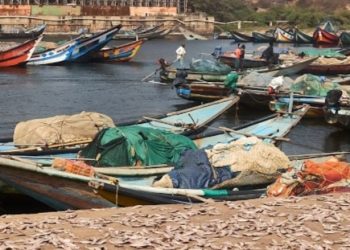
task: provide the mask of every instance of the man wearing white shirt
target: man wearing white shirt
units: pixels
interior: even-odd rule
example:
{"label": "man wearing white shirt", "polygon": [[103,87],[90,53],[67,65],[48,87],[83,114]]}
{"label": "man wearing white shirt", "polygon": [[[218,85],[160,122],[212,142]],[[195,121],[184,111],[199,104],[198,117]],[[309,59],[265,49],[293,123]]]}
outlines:
{"label": "man wearing white shirt", "polygon": [[186,53],[185,46],[185,44],[182,44],[176,51],[176,61],[179,61],[181,67],[183,68],[184,62],[184,57]]}

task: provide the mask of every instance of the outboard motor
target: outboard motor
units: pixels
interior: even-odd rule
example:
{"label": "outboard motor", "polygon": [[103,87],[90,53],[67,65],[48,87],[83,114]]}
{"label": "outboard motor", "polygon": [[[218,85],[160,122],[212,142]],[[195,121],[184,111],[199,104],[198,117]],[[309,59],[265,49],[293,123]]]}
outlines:
{"label": "outboard motor", "polygon": [[187,79],[186,79],[188,75],[186,70],[184,69],[177,69],[176,76],[173,82],[173,87],[177,88],[181,85],[183,84],[187,84]]}
{"label": "outboard motor", "polygon": [[336,90],[331,90],[327,93],[325,101],[325,117],[326,121],[330,124],[334,124],[337,123],[338,119],[337,114],[340,108],[340,99],[342,95],[342,91],[340,90],[334,89]]}
{"label": "outboard motor", "polygon": [[342,91],[337,89],[328,91],[326,96],[325,103],[328,110],[328,108],[332,108],[338,110],[339,110],[340,106],[340,99],[342,95]]}

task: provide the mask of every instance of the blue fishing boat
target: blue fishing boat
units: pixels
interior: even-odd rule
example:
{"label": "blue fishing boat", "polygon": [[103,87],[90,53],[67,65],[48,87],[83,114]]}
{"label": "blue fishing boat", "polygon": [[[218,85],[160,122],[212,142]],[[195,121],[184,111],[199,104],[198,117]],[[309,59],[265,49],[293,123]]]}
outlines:
{"label": "blue fishing boat", "polygon": [[73,62],[88,61],[92,56],[94,52],[98,51],[106,45],[120,29],[122,25],[119,25],[114,27],[103,32],[99,33],[87,38],[81,36],[70,41],[54,49],[33,55],[29,61],[28,65],[47,65],[60,64],[69,62]]}
{"label": "blue fishing boat", "polygon": [[[0,156],[0,169],[1,171],[0,180],[9,185],[15,187],[22,192],[58,210],[73,209],[82,209],[98,207],[123,206],[129,206],[139,204],[181,203],[185,202],[189,203],[210,197],[220,200],[229,200],[254,198],[264,192],[263,190],[236,191],[234,192],[227,190],[198,190],[162,189],[149,187],[149,184],[155,177],[169,171],[169,167],[165,168],[163,167],[162,171],[157,171],[157,166],[145,169],[141,167],[136,168],[109,168],[118,171],[124,170],[124,176],[119,179],[114,178],[103,174],[104,168],[93,168],[97,173],[93,176],[84,176],[58,170],[51,167],[44,167],[36,162],[21,158],[10,156],[6,158]],[[257,136],[268,141],[281,140],[300,120],[309,107],[305,106],[292,114],[279,115],[275,114],[236,128],[228,131],[223,129],[207,134],[202,134],[203,137],[198,137],[194,140],[199,148],[208,147],[217,143],[228,142],[236,140],[248,134]],[[89,182],[100,196],[94,193],[88,185]],[[140,177],[138,182],[137,185],[133,184],[136,176]],[[143,174],[137,174],[143,170]],[[143,178],[148,175],[150,178]]]}

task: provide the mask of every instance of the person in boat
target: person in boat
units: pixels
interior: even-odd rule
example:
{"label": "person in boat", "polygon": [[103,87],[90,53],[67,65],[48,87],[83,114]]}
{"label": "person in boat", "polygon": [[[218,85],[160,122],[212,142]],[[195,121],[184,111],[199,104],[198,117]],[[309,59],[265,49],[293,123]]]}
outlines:
{"label": "person in boat", "polygon": [[182,44],[176,51],[176,61],[179,62],[181,68],[185,67],[184,66],[184,58],[186,54],[185,45],[186,44]]}
{"label": "person in boat", "polygon": [[245,55],[245,46],[244,44],[240,46],[240,51],[239,66],[239,71],[242,71],[243,69],[243,63]]}
{"label": "person in boat", "polygon": [[274,57],[273,42],[271,41],[270,40],[269,45],[263,52],[261,56],[261,58],[265,59],[268,65],[268,67],[271,67],[274,62]]}
{"label": "person in boat", "polygon": [[239,42],[237,45],[237,47],[235,51],[234,50],[235,60],[235,67],[236,71],[239,71],[240,67],[240,62],[242,53],[241,52],[241,47]]}
{"label": "person in boat", "polygon": [[172,65],[168,63],[164,58],[160,58],[158,61],[159,66],[161,66],[155,71],[157,72],[159,71],[160,76],[167,76],[167,68]]}

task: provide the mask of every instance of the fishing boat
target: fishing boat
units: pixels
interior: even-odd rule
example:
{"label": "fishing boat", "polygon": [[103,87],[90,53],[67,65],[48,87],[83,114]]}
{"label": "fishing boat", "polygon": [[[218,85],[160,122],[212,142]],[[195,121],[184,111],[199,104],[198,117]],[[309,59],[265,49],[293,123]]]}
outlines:
{"label": "fishing boat", "polygon": [[100,61],[119,62],[127,62],[133,59],[137,54],[141,47],[144,42],[143,38],[142,40],[139,40],[111,48],[104,48],[97,52],[93,53],[92,58],[93,61]]}
{"label": "fishing boat", "polygon": [[46,24],[43,24],[36,27],[28,29],[23,30],[5,31],[0,31],[0,39],[33,39],[40,36],[44,31],[46,27]]}
{"label": "fishing boat", "polygon": [[119,25],[100,33],[94,35],[90,37],[86,38],[82,35],[54,49],[46,51],[33,55],[29,61],[29,65],[51,65],[67,63],[74,62],[80,62],[87,61],[91,60],[92,54],[97,51],[98,51],[107,44],[120,29],[122,25]]}
{"label": "fishing boat", "polygon": [[251,36],[235,31],[231,31],[232,38],[235,42],[239,43],[246,42],[250,42],[254,41],[254,38]]}
{"label": "fishing boat", "polygon": [[208,40],[207,38],[201,35],[195,33],[189,30],[182,27],[179,27],[180,32],[182,33],[186,40]]}
{"label": "fishing boat", "polygon": [[46,51],[41,53],[33,54],[31,58],[29,59],[27,64],[30,65],[51,65],[63,63],[67,61],[69,59],[71,55],[73,50],[77,44],[77,40],[72,40],[54,49]]}
{"label": "fishing boat", "polygon": [[[185,70],[187,74],[186,80],[191,82],[194,81],[200,81],[217,82],[221,82],[225,80],[227,75],[228,74],[212,73],[202,72],[192,71],[188,69],[185,69]],[[162,82],[173,82],[176,78],[177,72],[179,69],[172,68],[167,67],[169,68],[166,68],[160,72],[160,78]],[[180,69],[180,70],[184,70],[182,69]]]}
{"label": "fishing boat", "polygon": [[276,42],[283,43],[293,43],[295,39],[293,34],[281,28],[277,27],[274,32],[274,37]]}
{"label": "fishing boat", "polygon": [[34,51],[36,46],[38,45],[42,38],[42,36],[40,36],[36,38],[25,42],[21,44],[11,48],[4,51],[0,51],[0,68],[14,66],[24,64],[29,60],[32,55]]}
{"label": "fishing boat", "polygon": [[314,43],[313,37],[306,34],[302,32],[298,29],[295,29],[294,34],[294,42],[298,44],[307,44],[311,43],[310,44]]}
{"label": "fishing boat", "polygon": [[[248,57],[248,56],[244,58],[242,63],[242,67],[246,69],[247,68],[256,68],[268,66],[266,60],[260,58],[252,57],[254,56]],[[237,64],[236,63],[237,59],[235,55],[232,53],[224,53],[218,57],[219,61],[228,65],[233,68],[235,68]]]}
{"label": "fishing boat", "polygon": [[179,85],[176,89],[176,92],[178,96],[187,100],[197,101],[204,102],[209,102],[222,99],[228,97],[232,92],[230,89],[225,87],[223,83],[219,83],[215,82],[211,83],[194,82],[190,84],[183,84]]}
{"label": "fishing boat", "polygon": [[276,40],[275,39],[274,37],[269,35],[263,34],[256,32],[252,32],[253,42],[258,43],[268,43],[272,41],[272,42]]}
{"label": "fishing boat", "polygon": [[317,27],[313,34],[313,38],[316,44],[321,45],[337,45],[339,42],[339,38],[335,32],[335,30],[331,22],[330,21],[326,21],[322,26]]}
{"label": "fishing boat", "polygon": [[[255,189],[235,191],[224,189],[185,189],[163,188],[150,187],[155,177],[150,177],[137,185],[123,181],[123,178],[119,178],[120,182],[114,186],[107,183],[91,182],[90,184],[96,192],[106,199],[121,206],[147,205],[156,204],[173,204],[171,203],[189,204],[199,202],[203,202],[204,200],[209,198],[220,201],[225,200],[236,200],[256,198],[260,197],[264,193],[264,189]],[[287,115],[277,118],[273,123],[268,122],[263,125],[265,130],[269,123],[271,127],[271,135],[276,135],[272,131],[276,131],[282,130],[282,134],[286,134],[285,126],[288,122],[283,125],[278,123],[285,119]],[[238,131],[250,131],[254,125],[249,126],[241,129],[235,129]],[[296,124],[300,121],[299,116],[294,113],[294,116]],[[307,108],[299,113],[302,116],[304,112],[306,112]],[[256,131],[260,130],[255,126]],[[260,134],[265,134],[262,130]],[[258,132],[251,134],[259,134]],[[264,123],[262,120],[261,125]],[[242,136],[236,135],[241,138]]]}
{"label": "fishing boat", "polygon": [[[169,196],[175,197],[178,193],[183,199],[185,194],[178,189],[162,189],[163,191],[150,193],[149,188],[150,182],[157,176],[168,172],[171,168],[162,166],[160,171],[156,171],[156,167],[145,170],[141,167],[138,169],[130,168],[109,168],[109,173],[114,174],[119,172],[120,179],[115,179],[104,175],[104,169],[95,168],[96,172],[95,176],[84,176],[58,170],[51,167],[46,167],[30,160],[9,156],[0,158],[0,167],[1,171],[0,180],[9,185],[57,210],[95,208],[116,206],[128,206],[140,204],[153,204],[170,203]],[[199,148],[209,147],[208,146],[231,141],[236,140],[247,134],[263,137],[268,140],[274,140],[286,135],[300,120],[308,107],[304,107],[292,114],[284,115],[271,115],[258,120],[235,128],[235,130],[229,131],[218,130],[207,134],[202,134],[203,137],[197,136],[196,143]],[[221,190],[221,194],[219,197],[219,191],[214,189],[212,193],[208,190],[206,194],[216,194],[217,199],[222,200],[247,199],[257,197],[257,192],[252,192],[239,191],[231,192],[227,190]],[[156,201],[162,199],[162,192],[168,194],[164,202]],[[131,184],[136,176],[139,180],[138,185]],[[88,183],[92,184],[97,193],[95,193],[89,188]],[[138,171],[143,172],[140,176]],[[143,178],[150,175],[150,178]],[[97,197],[98,193],[102,197]],[[187,198],[191,197],[190,193]],[[140,183],[144,183],[142,187]],[[114,198],[110,197],[114,194]]]}
{"label": "fishing boat", "polygon": [[127,32],[123,34],[118,34],[114,35],[113,40],[129,40],[142,39],[146,40],[157,39],[162,38],[169,34],[173,29],[164,28],[161,28],[148,32],[137,34],[133,32]]}
{"label": "fishing boat", "polygon": [[341,33],[340,38],[340,44],[343,45],[350,45],[350,32],[345,32],[345,31]]}
{"label": "fishing boat", "polygon": [[122,26],[121,25],[117,25],[107,30],[87,38],[84,38],[80,37],[76,39],[76,44],[70,55],[70,57],[65,61],[68,62],[78,62],[87,61],[91,59],[91,55],[95,52],[100,50],[102,48],[109,42],[112,40],[114,35],[118,33]]}
{"label": "fishing boat", "polygon": [[[188,135],[203,128],[206,125],[211,122],[236,103],[238,102],[239,98],[237,97],[230,97],[219,101],[205,104],[186,109],[180,111],[172,112],[162,115],[154,117],[148,117],[146,116],[138,120],[117,124],[121,126],[138,125],[142,127],[171,131],[174,133],[179,134]],[[71,144],[69,149],[68,145],[52,145],[48,147],[44,145],[41,147],[38,145],[26,148],[16,148],[10,138],[4,138],[0,147],[0,154],[23,155],[50,155],[66,153],[73,153],[68,157],[74,157],[76,152],[80,150],[82,146],[89,142]]]}
{"label": "fishing boat", "polygon": [[331,75],[346,74],[350,74],[350,64],[348,63],[346,64],[312,64],[308,65],[305,69],[302,70],[302,73],[308,73],[318,75]]}

